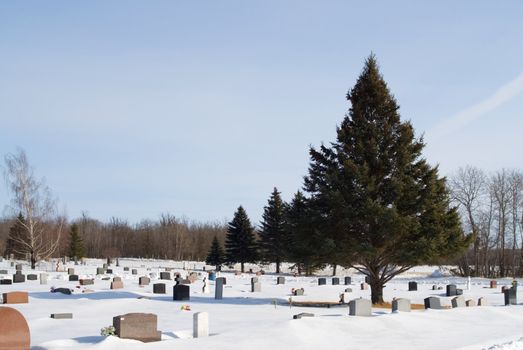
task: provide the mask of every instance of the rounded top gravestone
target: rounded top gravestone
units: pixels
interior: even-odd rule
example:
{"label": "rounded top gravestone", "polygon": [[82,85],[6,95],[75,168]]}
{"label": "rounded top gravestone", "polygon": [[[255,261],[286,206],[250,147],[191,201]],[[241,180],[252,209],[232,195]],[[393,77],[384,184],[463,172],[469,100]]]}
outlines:
{"label": "rounded top gravestone", "polygon": [[26,320],[22,314],[15,309],[8,307],[0,307],[0,350],[28,350],[30,347],[30,331]]}

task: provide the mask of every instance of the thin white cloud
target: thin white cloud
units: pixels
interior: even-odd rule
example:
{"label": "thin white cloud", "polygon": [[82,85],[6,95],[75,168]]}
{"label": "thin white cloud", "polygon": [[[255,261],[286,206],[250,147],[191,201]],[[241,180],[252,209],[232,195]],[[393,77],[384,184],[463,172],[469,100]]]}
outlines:
{"label": "thin white cloud", "polygon": [[491,95],[482,101],[469,107],[438,124],[427,133],[432,139],[439,139],[461,130],[468,125],[499,106],[502,105],[515,97],[523,91],[523,73],[522,73],[511,81],[499,88]]}

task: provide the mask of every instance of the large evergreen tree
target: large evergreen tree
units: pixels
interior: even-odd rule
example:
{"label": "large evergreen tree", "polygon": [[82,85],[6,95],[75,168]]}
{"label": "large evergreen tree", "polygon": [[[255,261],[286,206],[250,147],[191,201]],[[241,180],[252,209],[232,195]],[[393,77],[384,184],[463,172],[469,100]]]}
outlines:
{"label": "large evergreen tree", "polygon": [[26,222],[24,216],[20,213],[15,221],[13,225],[9,230],[9,234],[6,243],[5,256],[9,257],[12,253],[15,259],[25,259],[26,257],[27,248],[26,244],[27,238],[27,231]]}
{"label": "large evergreen tree", "polygon": [[228,223],[228,227],[225,246],[226,250],[226,258],[228,263],[241,263],[241,271],[244,272],[244,264],[250,262],[254,262],[258,260],[257,246],[253,228],[247,214],[241,205],[235,213],[232,221]]}
{"label": "large evergreen tree", "polygon": [[215,265],[217,271],[221,271],[221,266],[225,261],[225,254],[218,240],[217,236],[215,236],[212,242],[208,255],[206,259],[206,264],[211,265]]}
{"label": "large evergreen tree", "polygon": [[431,167],[421,155],[424,144],[422,139],[416,138],[411,123],[400,121],[399,108],[380,73],[375,57],[371,55],[366,61],[364,68],[354,87],[347,95],[352,107],[337,130],[337,140],[329,147],[322,145],[319,150],[311,148],[309,173],[305,180],[305,187],[316,207],[324,210],[323,217],[328,224],[325,228],[317,227],[328,237],[334,237],[338,250],[345,254],[344,266],[351,266],[369,276],[373,303],[383,302],[383,286],[393,277],[418,264],[432,262],[461,250],[469,244],[462,231],[456,209],[450,207],[449,195],[444,178],[439,177],[437,167]]}
{"label": "large evergreen tree", "polygon": [[260,233],[260,251],[262,259],[267,262],[274,262],[276,265],[276,273],[280,273],[280,265],[285,259],[288,246],[288,237],[284,229],[284,203],[281,198],[280,193],[275,187],[263,212]]}
{"label": "large evergreen tree", "polygon": [[70,242],[69,257],[72,259],[79,259],[85,256],[85,252],[83,244],[83,240],[80,235],[79,230],[79,228],[77,224],[72,224],[70,230]]}

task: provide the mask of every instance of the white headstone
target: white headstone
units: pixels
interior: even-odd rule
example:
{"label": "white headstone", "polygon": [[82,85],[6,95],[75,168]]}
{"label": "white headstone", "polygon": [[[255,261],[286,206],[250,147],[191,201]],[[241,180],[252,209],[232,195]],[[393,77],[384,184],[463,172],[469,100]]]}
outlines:
{"label": "white headstone", "polygon": [[471,290],[471,278],[472,277],[468,276],[467,285],[467,290]]}
{"label": "white headstone", "polygon": [[206,312],[198,312],[193,315],[193,337],[196,338],[203,337],[207,337],[209,334],[209,320],[208,313]]}
{"label": "white headstone", "polygon": [[48,278],[48,274],[44,273],[40,273],[40,284],[43,285],[47,284]]}

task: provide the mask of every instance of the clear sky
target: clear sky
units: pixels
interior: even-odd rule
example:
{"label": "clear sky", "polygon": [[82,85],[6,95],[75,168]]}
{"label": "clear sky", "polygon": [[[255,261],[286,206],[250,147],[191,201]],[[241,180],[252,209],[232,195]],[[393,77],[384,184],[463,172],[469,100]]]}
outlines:
{"label": "clear sky", "polygon": [[[366,57],[372,52],[376,54],[386,81],[400,104],[402,118],[411,120],[419,135],[424,133],[427,144],[425,155],[432,164],[439,164],[441,173],[446,176],[467,163],[490,171],[502,168],[523,168],[521,154],[523,122],[523,1],[242,1],[0,1],[0,155],[24,148],[38,176],[43,176],[72,220],[84,211],[103,222],[114,216],[134,222],[166,212],[196,220],[228,220],[241,203],[256,224],[275,185],[287,201],[300,186],[308,168],[308,147],[335,140],[335,129],[349,108],[345,96],[357,79]],[[0,206],[9,203],[4,184],[0,188]]]}

